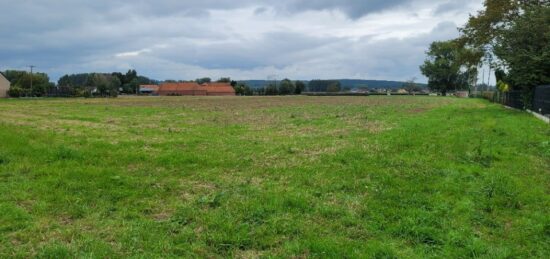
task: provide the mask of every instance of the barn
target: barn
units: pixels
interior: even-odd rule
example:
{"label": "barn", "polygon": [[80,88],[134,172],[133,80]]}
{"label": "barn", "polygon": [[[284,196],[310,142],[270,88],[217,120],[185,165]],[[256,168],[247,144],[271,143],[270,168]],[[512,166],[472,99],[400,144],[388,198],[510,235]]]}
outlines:
{"label": "barn", "polygon": [[160,85],[158,90],[158,94],[162,96],[207,96],[206,90],[200,89],[200,85],[196,83],[192,82],[185,82],[183,83],[164,83]]}
{"label": "barn", "polygon": [[8,97],[8,92],[10,88],[10,81],[7,80],[4,75],[0,72],[0,98],[3,98]]}
{"label": "barn", "polygon": [[162,96],[235,96],[235,91],[231,85],[227,83],[211,83],[199,85],[198,83],[192,82],[185,82],[181,83],[164,83],[160,85],[158,90],[158,94]]}
{"label": "barn", "polygon": [[235,91],[233,87],[228,83],[211,83],[207,84],[203,84],[201,88],[206,89],[208,97],[209,96],[235,96]]}

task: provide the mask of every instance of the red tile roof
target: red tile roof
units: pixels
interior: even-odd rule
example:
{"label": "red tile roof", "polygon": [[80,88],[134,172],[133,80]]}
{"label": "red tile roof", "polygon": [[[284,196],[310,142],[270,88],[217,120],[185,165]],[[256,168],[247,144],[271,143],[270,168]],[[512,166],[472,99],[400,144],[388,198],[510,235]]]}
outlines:
{"label": "red tile roof", "polygon": [[213,83],[200,85],[194,82],[186,82],[184,83],[165,83],[161,85],[158,90],[159,95],[222,95],[235,95],[235,91],[231,85],[227,83]]}
{"label": "red tile roof", "polygon": [[212,83],[208,84],[204,84],[202,87],[207,90],[209,96],[210,95],[235,95],[235,91],[233,87],[228,83]]}

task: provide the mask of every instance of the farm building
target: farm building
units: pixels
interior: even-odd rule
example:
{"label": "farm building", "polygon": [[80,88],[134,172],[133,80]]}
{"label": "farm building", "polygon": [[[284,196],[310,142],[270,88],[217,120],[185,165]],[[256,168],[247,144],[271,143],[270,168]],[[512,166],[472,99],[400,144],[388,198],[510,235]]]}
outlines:
{"label": "farm building", "polygon": [[3,98],[8,97],[8,91],[10,88],[10,81],[7,80],[1,72],[0,73],[0,98]]}
{"label": "farm building", "polygon": [[228,83],[211,83],[207,84],[203,84],[201,87],[207,91],[207,95],[210,96],[235,96],[235,91],[233,87]]}
{"label": "farm building", "polygon": [[140,85],[139,90],[141,95],[142,94],[149,94],[153,95],[158,94],[159,86],[157,85]]}
{"label": "farm building", "polygon": [[231,85],[227,83],[212,83],[199,85],[198,83],[192,82],[186,82],[184,83],[165,83],[160,85],[158,90],[158,94],[162,96],[168,96],[172,95],[183,96],[235,96],[235,91]]}

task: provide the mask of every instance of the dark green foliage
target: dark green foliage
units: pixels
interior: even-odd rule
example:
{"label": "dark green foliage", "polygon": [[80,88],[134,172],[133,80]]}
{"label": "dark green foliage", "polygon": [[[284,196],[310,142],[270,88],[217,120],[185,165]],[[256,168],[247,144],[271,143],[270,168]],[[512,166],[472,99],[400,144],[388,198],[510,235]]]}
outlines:
{"label": "dark green foliage", "polygon": [[482,50],[485,54],[485,59],[495,70],[498,84],[505,84],[516,90],[522,89],[525,106],[530,107],[534,86],[550,84],[550,48],[550,2],[545,0],[525,0],[521,1],[501,0],[485,0],[484,9],[471,16],[467,24],[461,30],[463,35],[458,39],[464,49],[471,48]]}
{"label": "dark green foliage", "polygon": [[279,84],[279,95],[291,95],[295,93],[295,87],[294,82],[288,79],[283,79]]}
{"label": "dark green foliage", "polygon": [[215,82],[222,83],[230,83],[232,82],[231,78],[227,77],[223,77],[219,79]]}
{"label": "dark green foliage", "polygon": [[342,90],[340,82],[334,82],[330,84],[329,84],[326,91],[330,93],[336,93],[341,91]]}
{"label": "dark green foliage", "polygon": [[200,78],[195,80],[195,82],[199,84],[210,83],[212,82],[211,78],[206,77],[204,78]]}
{"label": "dark green foliage", "polygon": [[265,95],[279,95],[279,91],[278,87],[276,83],[270,83],[265,89]]}
{"label": "dark green foliage", "polygon": [[306,90],[306,84],[302,81],[296,81],[295,84],[295,89],[294,94],[299,95]]}
{"label": "dark green foliage", "polygon": [[254,95],[254,91],[244,83],[242,82],[231,81],[234,83],[233,87],[234,87],[236,94],[236,95],[245,96],[250,96]]}
{"label": "dark green foliage", "polygon": [[29,95],[29,91],[18,86],[11,86],[9,90],[8,91],[8,95],[11,97],[15,98],[24,97]]}
{"label": "dark green foliage", "polygon": [[443,42],[436,42],[432,43],[428,52],[427,51],[428,58],[420,68],[422,73],[428,78],[428,86],[431,90],[441,92],[444,96],[447,91],[467,89],[469,76],[461,70],[464,64],[462,63],[460,58],[462,49],[460,47],[455,41],[445,41]]}
{"label": "dark green foliage", "polygon": [[67,75],[62,76],[58,81],[58,87],[67,89],[61,92],[66,92],[74,94],[73,96],[79,96],[92,95],[93,90],[97,88],[100,96],[116,96],[121,88],[121,93],[128,94],[136,94],[139,90],[139,85],[153,84],[157,84],[158,82],[143,76],[139,76],[135,70],[128,70],[126,74],[115,72],[110,74],[104,73],[87,73]]}
{"label": "dark green foliage", "polygon": [[550,7],[540,7],[538,8],[530,8],[523,14],[512,22],[512,26],[508,29],[503,31],[497,39],[497,43],[494,52],[502,61],[504,67],[508,70],[506,81],[515,89],[523,89],[526,93],[530,93],[535,86],[550,84]]}
{"label": "dark green foliage", "polygon": [[104,97],[116,97],[118,94],[118,90],[121,85],[120,80],[115,76],[107,74],[96,74],[94,73],[87,77],[85,84],[88,87],[92,89],[92,93],[99,96]]}
{"label": "dark green foliage", "polygon": [[[342,89],[346,89],[363,88],[368,86],[369,88],[398,89],[402,87],[405,82],[394,81],[378,80],[370,80],[348,79],[340,79],[339,81]],[[241,81],[255,90],[264,89],[272,81],[264,80],[243,80]],[[310,81],[299,81],[307,85],[303,89],[304,93],[307,89],[307,86]],[[418,86],[424,89],[428,85],[421,83],[417,83]],[[298,82],[296,80],[295,84]]]}
{"label": "dark green foliage", "polygon": [[419,92],[423,89],[415,82],[415,79],[410,79],[412,80],[408,80],[403,86],[403,90],[404,89],[410,94],[417,92]]}
{"label": "dark green foliage", "polygon": [[337,80],[313,80],[309,82],[308,87],[308,91],[311,92],[336,92],[340,91],[341,87],[341,83]]}
{"label": "dark green foliage", "polygon": [[12,97],[40,97],[45,96],[50,88],[54,87],[53,83],[49,82],[49,78],[47,74],[43,73],[33,73],[32,76],[29,72],[23,71],[8,70],[3,73],[7,79],[11,82],[11,88],[8,94]]}

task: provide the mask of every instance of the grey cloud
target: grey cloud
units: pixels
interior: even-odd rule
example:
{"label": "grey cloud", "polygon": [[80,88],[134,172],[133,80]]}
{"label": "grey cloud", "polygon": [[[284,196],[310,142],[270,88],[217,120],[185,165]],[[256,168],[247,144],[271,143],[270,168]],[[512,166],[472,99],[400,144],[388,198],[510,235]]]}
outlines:
{"label": "grey cloud", "polygon": [[450,0],[452,1],[447,1],[439,4],[435,10],[434,13],[437,15],[448,13],[456,13],[463,12],[468,9],[468,4],[475,1],[469,0]]}
{"label": "grey cloud", "polygon": [[261,38],[252,40],[245,40],[237,42],[215,42],[198,48],[193,44],[184,40],[173,43],[178,48],[167,48],[159,51],[157,56],[173,62],[184,62],[210,69],[218,69],[222,68],[235,69],[252,69],[255,67],[268,66],[283,67],[291,63],[298,61],[300,58],[318,48],[321,48],[328,44],[338,41],[338,38],[327,38],[309,37],[298,33],[282,32],[270,32],[263,34]]}
{"label": "grey cloud", "polygon": [[[138,0],[131,2],[120,0],[77,1],[73,0],[39,1],[2,0],[10,14],[0,17],[0,70],[15,68],[20,69],[30,64],[37,65],[40,70],[50,73],[53,79],[66,73],[123,70],[135,67],[139,72],[158,79],[191,79],[201,76],[210,76],[224,75],[239,78],[264,78],[268,73],[300,79],[346,77],[382,79],[404,79],[418,75],[418,65],[422,62],[425,50],[431,41],[448,39],[456,36],[456,26],[454,22],[442,22],[429,33],[397,39],[374,40],[382,35],[361,27],[360,18],[371,19],[366,15],[404,6],[412,7],[426,0],[407,1],[403,0],[370,1],[344,0],[339,1],[321,0],[315,1],[297,0],[261,1],[243,0],[223,1],[205,0],[178,1],[174,0],[154,1]],[[356,36],[334,35],[329,33],[308,31],[298,28],[305,24],[313,24],[331,18],[317,13],[325,10],[335,10],[343,12],[351,18],[341,22],[349,29],[364,30],[363,37],[358,40]],[[228,27],[227,21],[241,18],[231,16],[241,8],[248,8],[252,18],[242,23],[246,28]],[[436,9],[449,10],[455,7],[443,4]],[[445,15],[444,11],[434,11],[434,15]],[[122,53],[140,53],[135,55],[116,55]],[[305,15],[296,15],[305,11],[313,11]],[[278,23],[288,21],[293,21],[285,25]]]}
{"label": "grey cloud", "polygon": [[302,0],[295,0],[290,3],[290,8],[294,9],[303,10],[326,10],[337,9],[342,11],[346,13],[353,18],[359,18],[367,14],[381,11],[390,8],[398,6],[409,1],[404,0],[342,0],[338,1],[330,0],[318,0],[314,1]]}

